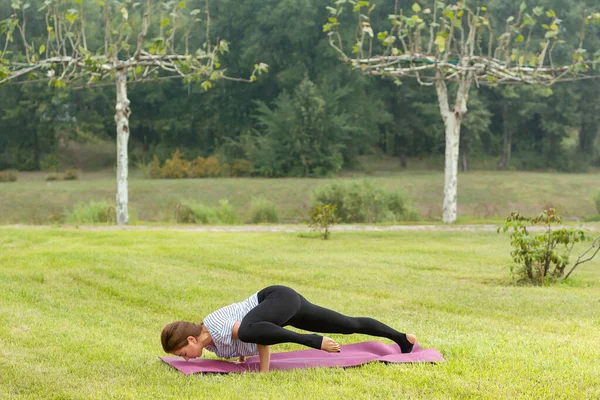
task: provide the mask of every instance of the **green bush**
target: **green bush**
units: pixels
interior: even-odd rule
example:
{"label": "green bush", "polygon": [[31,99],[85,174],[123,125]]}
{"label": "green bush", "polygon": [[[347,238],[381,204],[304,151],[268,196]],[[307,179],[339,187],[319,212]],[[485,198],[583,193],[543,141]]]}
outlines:
{"label": "green bush", "polygon": [[206,206],[201,204],[189,203],[179,203],[176,208],[176,214],[175,218],[177,223],[202,224],[216,224],[220,223],[217,209],[212,207]]}
{"label": "green bush", "polygon": [[279,220],[279,215],[275,204],[263,198],[253,198],[251,208],[251,222],[256,224],[259,223],[277,223]]}
{"label": "green bush", "polygon": [[189,223],[191,224],[196,223],[196,219],[192,209],[189,205],[185,204],[178,204],[176,207],[175,219],[176,223]]}
{"label": "green bush", "polygon": [[48,174],[46,178],[46,181],[57,181],[62,179],[62,177],[59,173],[53,172],[52,172]]}
{"label": "green bush", "polygon": [[216,212],[221,223],[231,225],[235,225],[240,223],[240,219],[237,213],[233,207],[229,204],[228,200],[223,199],[219,201],[220,205],[220,209]]}
{"label": "green bush", "polygon": [[40,162],[40,166],[42,171],[49,172],[57,172],[60,170],[61,162],[61,156],[57,154],[48,154],[43,156]]}
{"label": "green bush", "polygon": [[201,204],[199,205],[193,205],[192,208],[194,215],[196,219],[196,223],[201,224],[208,224],[212,225],[217,224],[220,222],[218,214],[218,210],[216,208],[207,206]]}
{"label": "green bush", "polygon": [[[532,218],[526,217],[517,212],[513,212],[507,219],[503,227],[498,228],[498,232],[511,232],[510,238],[513,251],[510,253],[517,266],[511,266],[511,274],[516,275],[519,282],[538,284],[548,283],[562,278],[569,263],[570,252],[576,243],[590,239],[581,228],[562,228],[556,229],[552,227],[552,223],[561,224],[563,219],[555,210],[551,208]],[[531,232],[531,226],[542,225],[546,227],[543,232],[535,234]]]}
{"label": "green bush", "polygon": [[316,189],[313,193],[313,206],[329,204],[336,206],[336,214],[340,221],[346,223],[370,223],[402,221],[419,219],[417,213],[409,208],[404,197],[396,192],[388,192],[380,188],[376,188],[367,181],[346,183],[335,183]]}
{"label": "green bush", "polygon": [[98,202],[92,201],[87,204],[78,204],[67,218],[67,222],[80,224],[83,223],[116,223],[116,214],[115,207],[109,204],[105,201],[100,201]]}
{"label": "green bush", "polygon": [[76,169],[70,169],[64,172],[64,180],[75,180],[79,179],[80,170]]}
{"label": "green bush", "polygon": [[0,171],[0,182],[13,182],[17,180],[18,174],[17,176],[17,171],[11,170],[7,170],[5,171]]}
{"label": "green bush", "polygon": [[243,177],[250,176],[253,171],[253,166],[249,161],[242,159],[237,159],[233,161],[233,165],[231,168],[231,176],[238,177]]}
{"label": "green bush", "polygon": [[152,179],[160,179],[162,176],[162,171],[161,164],[159,160],[158,156],[154,155],[152,163],[148,166],[144,168],[144,170],[147,176]]}

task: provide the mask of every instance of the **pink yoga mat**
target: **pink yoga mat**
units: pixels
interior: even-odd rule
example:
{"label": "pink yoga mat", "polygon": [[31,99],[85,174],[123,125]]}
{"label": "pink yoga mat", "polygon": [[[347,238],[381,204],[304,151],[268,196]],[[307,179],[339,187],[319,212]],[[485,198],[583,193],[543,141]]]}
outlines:
{"label": "pink yoga mat", "polygon": [[[387,345],[379,342],[364,342],[341,346],[341,353],[330,353],[320,350],[312,349],[271,354],[270,370],[281,370],[323,367],[352,367],[375,361],[394,363],[434,362],[446,361],[435,349],[423,349],[416,343],[411,353],[402,354],[398,345],[394,344]],[[163,361],[187,375],[195,373],[232,373],[255,372],[259,370],[259,356],[249,357],[244,363],[231,362],[219,360],[197,359],[187,361],[177,357],[158,357]]]}

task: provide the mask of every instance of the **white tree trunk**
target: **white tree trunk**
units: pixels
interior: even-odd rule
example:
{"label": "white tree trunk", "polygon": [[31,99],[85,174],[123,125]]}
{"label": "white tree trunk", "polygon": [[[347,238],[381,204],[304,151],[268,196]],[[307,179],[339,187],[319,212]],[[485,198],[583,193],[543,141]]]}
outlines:
{"label": "white tree trunk", "polygon": [[462,120],[467,111],[467,103],[469,90],[471,83],[470,77],[465,77],[463,81],[460,83],[454,109],[451,111],[449,107],[447,87],[442,75],[438,72],[437,76],[438,78],[435,82],[440,110],[441,115],[444,121],[446,145],[445,150],[445,176],[444,189],[443,212],[443,223],[452,223],[456,221],[457,217],[457,179],[459,159],[460,132]]}
{"label": "white tree trunk", "polygon": [[445,155],[445,177],[444,190],[443,213],[443,223],[452,223],[456,221],[457,217],[457,177],[459,158],[460,124],[460,120],[456,117],[455,113],[449,113],[445,121],[445,136],[446,140]]}
{"label": "white tree trunk", "polygon": [[127,82],[126,69],[118,69],[116,72],[116,88],[117,98],[115,119],[117,131],[117,175],[116,212],[117,224],[121,225],[128,224],[128,153],[130,102],[127,96]]}

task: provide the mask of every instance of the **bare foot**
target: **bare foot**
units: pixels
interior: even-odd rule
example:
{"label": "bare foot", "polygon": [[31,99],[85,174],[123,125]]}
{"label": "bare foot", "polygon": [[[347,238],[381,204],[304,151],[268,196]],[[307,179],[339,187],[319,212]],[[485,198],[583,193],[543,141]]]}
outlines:
{"label": "bare foot", "polygon": [[412,334],[406,334],[406,337],[409,342],[414,345],[416,342],[416,335]]}
{"label": "bare foot", "polygon": [[329,352],[339,352],[340,350],[340,345],[332,339],[327,337],[323,337],[322,343],[321,345],[321,349],[326,351]]}

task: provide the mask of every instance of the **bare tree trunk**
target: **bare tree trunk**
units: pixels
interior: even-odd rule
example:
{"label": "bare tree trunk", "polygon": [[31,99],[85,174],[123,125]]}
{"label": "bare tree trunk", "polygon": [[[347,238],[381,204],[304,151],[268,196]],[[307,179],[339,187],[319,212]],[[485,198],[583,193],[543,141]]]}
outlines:
{"label": "bare tree trunk", "polygon": [[439,71],[435,83],[438,96],[438,101],[440,108],[440,112],[445,124],[445,136],[446,140],[445,157],[445,181],[444,186],[443,223],[452,223],[456,221],[457,217],[457,178],[459,158],[460,131],[462,120],[467,110],[466,106],[468,98],[468,93],[470,86],[470,77],[464,77],[459,86],[454,110],[451,112],[449,108],[447,86]]}
{"label": "bare tree trunk", "polygon": [[127,82],[126,69],[117,69],[115,78],[117,97],[115,120],[117,129],[117,179],[116,210],[117,224],[121,225],[128,224],[128,151],[130,102],[127,96]]}

